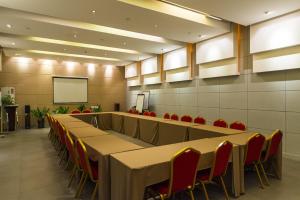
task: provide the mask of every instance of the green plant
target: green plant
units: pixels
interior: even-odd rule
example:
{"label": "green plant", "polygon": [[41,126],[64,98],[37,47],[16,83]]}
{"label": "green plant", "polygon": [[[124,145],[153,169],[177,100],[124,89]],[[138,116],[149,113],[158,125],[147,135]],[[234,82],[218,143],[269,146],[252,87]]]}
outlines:
{"label": "green plant", "polygon": [[55,114],[67,114],[69,111],[69,107],[65,106],[60,106],[53,111]]}
{"label": "green plant", "polygon": [[102,108],[101,105],[97,104],[99,105],[93,106],[91,106],[92,112],[102,112]]}
{"label": "green plant", "polygon": [[38,119],[39,120],[43,120],[45,117],[48,112],[49,114],[49,110],[51,109],[44,107],[41,109],[38,107],[37,108],[31,111],[34,117]]}
{"label": "green plant", "polygon": [[10,95],[6,95],[2,97],[1,100],[3,105],[14,105],[15,103],[15,102],[14,98]]}
{"label": "green plant", "polygon": [[83,112],[86,108],[85,104],[81,104],[76,108],[81,112]]}

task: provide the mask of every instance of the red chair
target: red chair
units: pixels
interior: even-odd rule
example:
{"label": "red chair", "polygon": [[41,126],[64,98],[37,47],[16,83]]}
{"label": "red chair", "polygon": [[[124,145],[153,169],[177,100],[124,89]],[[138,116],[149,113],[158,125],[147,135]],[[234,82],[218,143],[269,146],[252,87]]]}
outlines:
{"label": "red chair", "polygon": [[203,118],[198,116],[198,118],[197,116],[194,120],[194,123],[201,124],[206,124],[206,120]]}
{"label": "red chair", "polygon": [[73,164],[72,174],[71,172],[70,180],[68,186],[69,187],[70,187],[73,180],[76,174],[80,169],[79,162],[78,164],[78,159],[75,152],[74,142],[71,137],[68,131],[67,130],[65,137],[66,145],[68,152],[69,157],[68,158],[68,163],[67,168],[70,162],[71,163]]}
{"label": "red chair", "polygon": [[150,116],[152,117],[156,117],[156,113],[152,111],[151,113],[150,111]]}
{"label": "red chair", "polygon": [[145,111],[143,114],[145,116],[150,116],[150,112]]}
{"label": "red chair", "polygon": [[233,144],[228,141],[223,141],[217,148],[215,152],[213,164],[211,169],[205,170],[198,172],[197,177],[197,182],[199,182],[202,186],[207,200],[209,199],[205,184],[213,183],[213,179],[218,177],[220,181],[224,191],[226,199],[229,199],[228,193],[226,187],[224,183],[223,177],[226,173],[228,164],[233,147]]}
{"label": "red chair", "polygon": [[74,110],[70,113],[74,114],[77,114],[82,113],[77,109]]}
{"label": "red chair", "polygon": [[200,152],[192,148],[186,148],[176,153],[171,162],[171,169],[170,180],[161,183],[153,186],[149,186],[156,192],[160,194],[159,195],[162,200],[168,198],[173,194],[181,191],[188,190],[190,195],[191,199],[194,200],[193,189],[194,189],[197,169],[201,154]]}
{"label": "red chair", "polygon": [[188,115],[185,115],[181,117],[181,121],[186,122],[192,122],[193,121],[192,117]]}
{"label": "red chair", "polygon": [[91,113],[93,112],[89,109],[86,109],[82,112],[85,113]]}
{"label": "red chair", "polygon": [[226,121],[222,119],[217,119],[219,120],[214,121],[213,126],[221,127],[226,128],[228,127],[228,125]]}
{"label": "red chair", "polygon": [[259,171],[258,166],[260,162],[261,155],[265,141],[265,137],[263,135],[256,133],[258,134],[255,134],[249,138],[245,148],[245,153],[244,166],[248,167],[246,166],[254,165],[261,187],[264,188],[264,185]]}
{"label": "red chair", "polygon": [[128,112],[128,113],[132,113],[132,109],[131,108]]}
{"label": "red chair", "polygon": [[66,132],[66,130],[63,126],[62,124],[57,121],[57,125],[58,129],[59,137],[60,146],[59,151],[59,155],[61,156],[59,164],[61,164],[63,160],[67,153],[66,144],[65,136]]}
{"label": "red chair", "polygon": [[179,119],[178,115],[176,114],[172,114],[171,116],[171,120],[174,120],[178,121]]}
{"label": "red chair", "polygon": [[133,109],[132,114],[139,114],[139,111],[138,110],[134,110]]}
{"label": "red chair", "polygon": [[78,139],[75,146],[76,146],[76,152],[78,156],[79,164],[83,172],[82,173],[79,184],[76,194],[75,198],[78,198],[81,194],[86,182],[87,178],[89,177],[92,182],[96,183],[96,184],[92,194],[92,198],[93,200],[95,199],[98,188],[99,183],[98,172],[98,163],[99,162],[90,160],[87,154],[86,148],[85,146],[80,139]]}
{"label": "red chair", "polygon": [[169,113],[165,113],[163,117],[165,119],[170,119],[170,114]]}
{"label": "red chair", "polygon": [[[281,141],[282,141],[283,134],[282,133],[278,128],[276,131],[274,131],[270,138],[267,139],[267,149],[262,155],[261,162],[259,162],[259,164],[263,173],[265,179],[268,185],[269,185],[269,181],[266,174],[265,170],[262,163],[265,163],[269,161],[272,162],[279,149]],[[275,174],[279,177],[276,167],[275,169],[273,166]]]}
{"label": "red chair", "polygon": [[246,125],[244,123],[237,121],[235,123],[234,121],[231,125],[230,123],[230,128],[233,129],[244,131],[246,130]]}

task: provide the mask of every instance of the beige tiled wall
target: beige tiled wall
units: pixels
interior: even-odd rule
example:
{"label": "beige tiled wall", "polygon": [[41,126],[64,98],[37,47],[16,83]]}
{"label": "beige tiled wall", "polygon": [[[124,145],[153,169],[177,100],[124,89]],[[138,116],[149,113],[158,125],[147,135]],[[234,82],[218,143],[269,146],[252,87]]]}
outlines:
{"label": "beige tiled wall", "polygon": [[244,55],[242,58],[241,75],[237,76],[209,79],[204,80],[196,77],[193,81],[169,84],[165,83],[160,85],[127,88],[127,108],[135,105],[136,95],[140,90],[150,90],[150,101],[151,109],[155,111],[161,116],[164,112],[175,113],[181,115],[188,114],[194,117],[198,115],[205,117],[210,125],[216,119],[223,118],[230,123],[236,120],[244,121],[250,130],[261,132],[271,132],[278,128],[284,132],[284,150],[285,156],[300,160],[300,150],[299,146],[300,142],[300,70],[295,70],[254,74],[252,70],[251,56],[247,53],[249,45],[247,41],[247,34],[243,37]]}
{"label": "beige tiled wall", "polygon": [[[15,87],[16,91],[16,101],[19,105],[18,111],[20,128],[24,126],[24,105],[29,104],[33,108],[46,106],[52,110],[59,105],[53,105],[53,89],[52,76],[73,76],[88,77],[88,102],[87,106],[101,104],[104,111],[112,111],[114,108],[114,103],[120,103],[123,110],[125,109],[125,103],[126,95],[125,88],[126,82],[124,78],[124,67],[113,67],[112,71],[108,71],[112,73],[106,73],[106,67],[100,65],[95,67],[95,73],[89,73],[87,67],[80,64],[75,66],[72,72],[68,71],[66,66],[62,62],[54,63],[53,66],[45,66],[37,59],[30,59],[27,64],[21,63],[15,58],[4,57],[3,69],[0,73],[0,87]],[[77,107],[77,104],[65,105],[70,107],[71,110]],[[31,122],[33,126],[37,125],[34,118]]]}

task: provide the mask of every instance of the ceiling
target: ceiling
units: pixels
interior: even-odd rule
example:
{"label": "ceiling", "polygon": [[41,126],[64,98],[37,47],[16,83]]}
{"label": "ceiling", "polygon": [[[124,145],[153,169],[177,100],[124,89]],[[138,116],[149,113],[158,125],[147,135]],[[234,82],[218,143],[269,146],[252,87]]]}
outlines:
{"label": "ceiling", "polygon": [[[32,56],[67,59],[71,59],[76,55],[74,59],[84,62],[96,62],[102,64],[124,65],[129,63],[147,58],[183,47],[188,43],[194,43],[231,31],[231,21],[245,25],[251,24],[300,8],[300,0],[239,0],[223,0],[221,4],[215,0],[171,0],[167,2],[152,0],[63,0],[53,0],[49,1],[43,0],[0,0],[0,43],[7,55]],[[220,21],[201,12],[225,19]],[[266,9],[272,11],[269,15],[263,14]],[[178,4],[185,7],[170,4],[170,2]]]}

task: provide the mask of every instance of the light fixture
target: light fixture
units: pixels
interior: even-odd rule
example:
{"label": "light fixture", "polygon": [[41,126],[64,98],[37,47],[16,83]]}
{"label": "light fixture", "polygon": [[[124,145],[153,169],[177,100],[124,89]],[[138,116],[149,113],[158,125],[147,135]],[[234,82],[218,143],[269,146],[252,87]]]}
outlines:
{"label": "light fixture", "polygon": [[10,29],[12,28],[12,25],[10,24],[6,24],[6,27]]}
{"label": "light fixture", "polygon": [[93,15],[95,12],[96,14],[96,10],[92,10]]}
{"label": "light fixture", "polygon": [[75,34],[72,36],[75,38],[77,38],[77,35]]}
{"label": "light fixture", "polygon": [[123,42],[123,44],[125,47],[127,43],[125,42]]}
{"label": "light fixture", "polygon": [[158,28],[158,25],[156,24],[153,26],[156,28]]}
{"label": "light fixture", "polygon": [[15,45],[15,42],[10,43],[13,45]]}
{"label": "light fixture", "polygon": [[207,15],[207,17],[217,20],[222,21],[224,19],[221,19],[221,18],[210,15]]}

